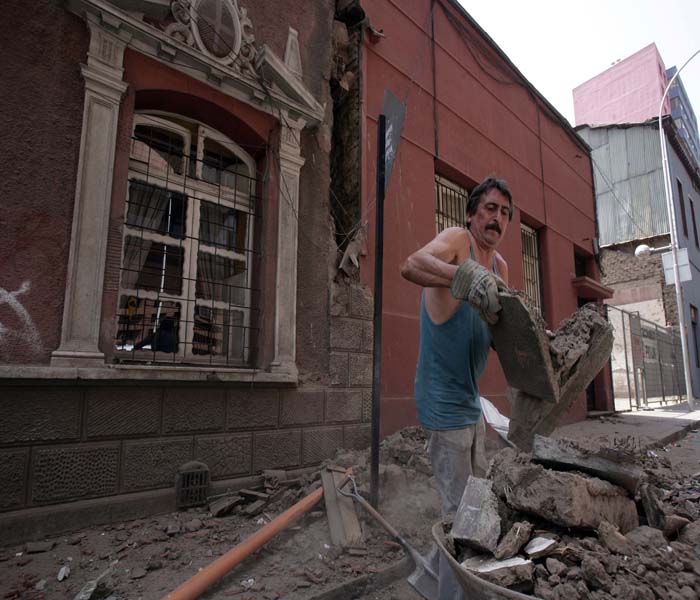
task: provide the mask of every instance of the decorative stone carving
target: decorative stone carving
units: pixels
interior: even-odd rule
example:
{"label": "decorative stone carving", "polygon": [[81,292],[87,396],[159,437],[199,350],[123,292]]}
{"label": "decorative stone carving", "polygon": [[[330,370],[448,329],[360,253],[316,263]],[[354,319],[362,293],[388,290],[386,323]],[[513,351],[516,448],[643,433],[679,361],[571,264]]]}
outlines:
{"label": "decorative stone carving", "polygon": [[233,67],[240,71],[253,70],[257,53],[252,23],[247,14],[247,9],[238,6],[237,0],[173,0],[171,4],[171,12],[174,22],[169,24],[164,30],[167,35],[181,42],[194,47],[222,65]]}

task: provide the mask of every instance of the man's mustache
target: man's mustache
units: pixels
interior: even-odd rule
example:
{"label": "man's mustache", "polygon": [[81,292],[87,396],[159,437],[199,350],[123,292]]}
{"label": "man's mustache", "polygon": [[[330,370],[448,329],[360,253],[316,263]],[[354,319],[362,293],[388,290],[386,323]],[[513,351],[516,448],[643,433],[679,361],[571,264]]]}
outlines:
{"label": "man's mustache", "polygon": [[490,223],[485,226],[485,230],[493,230],[502,235],[502,231],[498,223],[494,222]]}

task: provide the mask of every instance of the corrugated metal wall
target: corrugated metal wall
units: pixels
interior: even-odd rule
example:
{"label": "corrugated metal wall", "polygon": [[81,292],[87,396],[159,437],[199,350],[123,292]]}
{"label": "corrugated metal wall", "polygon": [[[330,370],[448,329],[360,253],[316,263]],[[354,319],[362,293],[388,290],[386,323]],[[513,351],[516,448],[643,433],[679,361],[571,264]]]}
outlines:
{"label": "corrugated metal wall", "polygon": [[599,242],[602,247],[669,233],[668,217],[666,207],[658,130],[648,125],[621,127],[580,128],[578,134],[591,146],[599,228]]}

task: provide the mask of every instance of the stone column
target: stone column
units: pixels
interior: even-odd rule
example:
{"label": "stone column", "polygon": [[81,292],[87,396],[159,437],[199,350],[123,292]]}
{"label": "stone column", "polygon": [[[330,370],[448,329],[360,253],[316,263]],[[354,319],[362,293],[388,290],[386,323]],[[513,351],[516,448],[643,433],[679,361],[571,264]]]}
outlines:
{"label": "stone column", "polygon": [[275,356],[272,365],[274,371],[297,375],[296,360],[296,309],[297,287],[298,212],[299,182],[300,170],[305,161],[301,156],[300,140],[301,132],[305,124],[304,119],[294,120],[288,117],[283,119],[281,124],[279,190],[277,267],[276,276]]}
{"label": "stone column", "polygon": [[95,366],[104,364],[104,355],[98,348],[110,203],[111,199],[119,106],[128,85],[122,81],[125,42],[103,28],[95,17],[87,15],[90,38],[87,64],[80,67],[85,81],[85,99],[68,268],[60,346],[52,355],[51,364],[58,366]]}

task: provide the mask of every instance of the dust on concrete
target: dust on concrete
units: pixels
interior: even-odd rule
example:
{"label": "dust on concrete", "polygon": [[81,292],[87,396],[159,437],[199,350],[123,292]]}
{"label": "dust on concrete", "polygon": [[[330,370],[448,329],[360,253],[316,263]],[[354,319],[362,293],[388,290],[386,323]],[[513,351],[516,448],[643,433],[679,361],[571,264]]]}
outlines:
{"label": "dust on concrete", "polygon": [[[93,593],[85,598],[119,600],[161,598],[262,527],[320,485],[320,469],[302,478],[300,482],[254,516],[246,515],[246,505],[238,505],[230,515],[217,518],[205,507],[87,529],[41,542],[0,549],[0,597],[25,600],[73,599],[92,581],[99,580]],[[360,578],[387,570],[404,560],[403,550],[356,504],[366,543],[365,549],[353,554],[332,545],[323,499],[314,509],[233,570],[202,598],[230,597],[240,600],[308,600]],[[419,428],[408,428],[384,440],[380,448],[380,512],[411,543],[424,552],[429,545],[429,526],[439,518],[439,501],[431,480],[431,470],[425,452],[425,438]],[[369,499],[369,451],[340,451],[329,464],[354,468],[360,493]],[[59,581],[58,576],[62,569],[64,577]]]}

